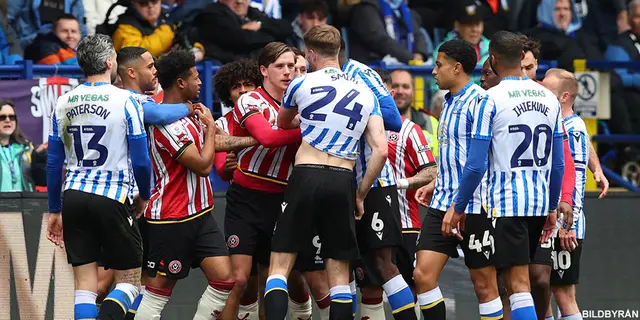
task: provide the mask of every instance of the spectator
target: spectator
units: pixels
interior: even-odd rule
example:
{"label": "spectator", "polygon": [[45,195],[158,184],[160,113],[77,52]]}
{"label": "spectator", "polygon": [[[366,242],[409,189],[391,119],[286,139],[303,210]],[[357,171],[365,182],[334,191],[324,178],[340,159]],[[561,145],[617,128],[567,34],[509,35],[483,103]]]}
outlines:
{"label": "spectator", "polygon": [[529,36],[540,41],[541,45],[540,60],[557,60],[559,68],[573,71],[573,59],[585,59],[602,60],[603,56],[598,46],[596,38],[582,29],[582,23],[576,12],[574,3],[570,0],[543,0],[538,7],[537,13],[537,17],[539,25],[531,30],[524,32]]}
{"label": "spectator", "polygon": [[84,23],[85,14],[83,0],[49,0],[45,1],[37,0],[9,0],[8,15],[9,23],[17,33],[22,47],[25,48],[32,42],[39,33],[45,34],[49,32],[53,29],[53,23],[61,16],[65,14],[72,14],[80,23],[80,29],[82,37],[86,36],[86,27]]}
{"label": "spectator", "polygon": [[306,56],[304,52],[299,49],[295,47],[291,47],[296,57],[295,70],[294,78],[295,77],[307,74],[308,68],[308,61],[306,60]]}
{"label": "spectator", "polygon": [[276,19],[282,19],[282,9],[279,0],[250,0],[250,6],[259,10],[265,13],[268,17]]}
{"label": "spectator", "polygon": [[248,0],[221,0],[217,3],[211,4],[200,14],[196,18],[194,25],[199,31],[199,39],[206,49],[206,57],[225,63],[256,54],[268,43],[275,41],[285,41],[292,36],[292,29],[290,23],[282,20],[271,18],[259,10],[249,7]]}
{"label": "spectator", "polygon": [[96,33],[96,27],[102,24],[106,21],[110,24],[115,24],[119,16],[124,13],[126,9],[125,6],[116,6],[112,11],[109,17],[106,17],[109,8],[114,4],[118,2],[118,0],[83,0],[83,3],[85,11],[85,17],[87,32],[88,36]]}
{"label": "spectator", "polygon": [[382,60],[389,61],[398,61],[405,64],[412,60],[424,61],[428,58],[426,37],[420,30],[422,23],[420,16],[408,7],[403,0],[362,0],[352,10],[352,14],[349,20],[349,51],[351,58],[366,63]]}
{"label": "spectator", "polygon": [[[20,129],[18,125],[18,121],[15,109],[15,105],[9,100],[0,101],[0,143],[1,147],[0,158],[0,192],[18,192],[25,191],[29,192],[34,191],[35,185],[41,185],[46,186],[46,181],[44,175],[46,164],[47,143],[43,144],[34,150],[33,146]],[[34,175],[34,173],[39,174],[39,176]]]}
{"label": "spectator", "polygon": [[[489,39],[483,36],[484,28],[484,9],[474,1],[464,0],[459,5],[456,12],[456,16],[454,24],[454,30],[448,33],[443,42],[455,39],[462,39],[474,45],[478,60],[477,66],[481,67],[489,55]],[[431,82],[431,92],[434,93],[440,90],[433,79]],[[437,59],[439,45],[433,53],[433,62]],[[479,84],[479,76],[473,76],[472,80]]]}
{"label": "spectator", "polygon": [[36,64],[48,64],[55,65],[59,64],[68,65],[77,65],[76,48],[80,40],[80,27],[79,23],[75,17],[68,14],[66,14],[59,17],[55,23],[53,31],[46,34],[40,34],[35,38],[34,42],[27,47],[25,51],[25,59],[35,61]]}
{"label": "spectator", "polygon": [[293,34],[290,44],[302,50],[304,47],[303,35],[314,26],[327,24],[327,18],[329,14],[328,6],[325,0],[302,0],[300,3],[300,12],[298,15],[296,20],[292,22]]}
{"label": "spectator", "polygon": [[477,6],[477,10],[483,11],[484,23],[484,27],[483,34],[485,37],[490,39],[495,32],[502,30],[509,30],[509,19],[510,15],[508,1],[502,0],[477,0],[472,4]]}
{"label": "spectator", "polygon": [[[616,74],[612,77],[611,86],[612,92],[611,97],[612,119],[611,117],[609,128],[616,133],[636,133],[640,132],[640,110],[637,106],[638,101],[640,101],[640,73],[623,68],[615,69]],[[606,60],[613,61],[627,62],[640,60],[640,0],[634,0],[629,3],[629,11],[628,15],[631,29],[619,35],[617,41],[610,45],[605,53]]]}
{"label": "spectator", "polygon": [[413,107],[412,106],[414,98],[414,88],[412,75],[407,70],[398,69],[391,72],[392,82],[392,88],[395,92],[394,99],[401,115],[419,125],[423,130],[431,147],[435,157],[438,157],[438,141],[437,136],[438,120],[435,116],[424,110],[418,110]]}
{"label": "spectator", "polygon": [[19,40],[15,32],[11,26],[7,22],[6,15],[6,11],[0,11],[0,64],[10,65],[22,60],[22,49],[20,45]]}
{"label": "spectator", "polygon": [[627,6],[627,0],[578,0],[575,2],[583,2],[582,7],[589,9],[584,18],[584,28],[590,33],[598,37],[600,47],[602,51],[606,50],[607,46],[612,43],[617,39],[618,34],[628,31],[630,28]]}
{"label": "spectator", "polygon": [[134,46],[141,47],[147,50],[156,58],[170,49],[173,43],[175,35],[172,26],[166,23],[161,17],[161,5],[160,0],[132,0],[131,5],[118,19],[116,29],[113,35],[114,46],[117,51],[124,47]]}

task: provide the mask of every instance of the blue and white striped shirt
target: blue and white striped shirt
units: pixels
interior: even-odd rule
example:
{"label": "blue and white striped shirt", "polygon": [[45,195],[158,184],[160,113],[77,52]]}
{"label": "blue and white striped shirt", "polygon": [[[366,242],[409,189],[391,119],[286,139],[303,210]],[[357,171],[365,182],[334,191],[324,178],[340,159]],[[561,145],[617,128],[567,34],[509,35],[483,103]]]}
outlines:
{"label": "blue and white striped shirt", "polygon": [[[479,107],[478,101],[493,101],[489,99],[481,99],[487,95],[486,90],[471,82],[455,95],[448,93],[445,97],[438,127],[438,146],[439,150],[438,171],[435,188],[430,207],[442,211],[447,211],[451,205],[457,194],[465,165],[472,136],[472,125],[474,121],[474,110]],[[486,174],[466,207],[465,214],[481,214],[482,206],[486,197]]]}
{"label": "blue and white striped shirt", "polygon": [[[400,120],[399,113],[395,104],[390,94],[384,85],[382,80],[378,74],[368,66],[350,58],[343,66],[342,70],[351,77],[357,80],[359,83],[367,86],[375,96],[380,106],[383,119],[387,122],[385,118],[385,112],[382,112],[383,107],[392,108],[394,112],[398,113],[398,120]],[[354,171],[356,177],[357,185],[359,185],[364,177],[367,167],[367,162],[371,157],[372,152],[371,148],[366,141],[364,135],[360,140],[359,152],[360,154],[355,166]],[[392,165],[387,159],[379,177],[375,181],[373,187],[385,187],[397,184]],[[385,104],[387,100],[391,102],[391,105]]]}
{"label": "blue and white striped shirt", "polygon": [[561,154],[552,151],[558,146],[562,151],[562,145],[556,145],[555,140],[564,138],[559,102],[553,93],[536,82],[527,78],[506,77],[497,85],[487,91],[490,97],[496,102],[492,109],[486,108],[477,108],[478,126],[474,128],[474,138],[491,140],[488,158],[488,207],[492,210],[491,214],[496,217],[520,217],[547,216],[551,203],[549,198],[554,197],[559,200],[559,195],[552,195],[552,164],[555,158],[563,159]]}
{"label": "blue and white striped shirt", "polygon": [[576,173],[576,183],[572,199],[574,204],[573,208],[574,222],[573,226],[576,230],[576,237],[584,240],[586,228],[586,218],[583,210],[587,172],[590,148],[590,138],[584,121],[577,115],[572,115],[564,119],[564,123],[568,136],[571,155],[575,163]]}
{"label": "blue and white striped shirt", "polygon": [[297,107],[300,115],[300,126],[303,141],[317,149],[336,157],[351,160],[356,160],[358,156],[359,142],[364,132],[370,116],[381,116],[378,103],[371,91],[338,69],[329,67],[297,77],[290,82],[283,99],[283,108]]}
{"label": "blue and white striped shirt", "polygon": [[130,139],[147,139],[142,120],[142,106],[132,97],[130,92],[105,83],[86,83],[59,98],[52,116],[52,123],[50,131],[50,139],[64,142],[67,169],[64,190],[76,190],[103,196],[124,203],[127,198],[132,201],[135,180],[128,147]]}

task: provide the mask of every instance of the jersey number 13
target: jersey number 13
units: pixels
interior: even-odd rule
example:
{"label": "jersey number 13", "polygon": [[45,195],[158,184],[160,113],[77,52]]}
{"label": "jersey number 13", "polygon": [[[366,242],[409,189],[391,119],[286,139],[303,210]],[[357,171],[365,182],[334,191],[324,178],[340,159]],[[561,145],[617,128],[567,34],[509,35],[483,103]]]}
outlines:
{"label": "jersey number 13", "polygon": [[[95,167],[103,165],[105,163],[108,156],[108,150],[104,145],[100,144],[100,140],[104,135],[106,131],[106,126],[86,125],[84,126],[68,126],[66,132],[72,135],[74,148],[78,161],[77,166],[82,167]],[[88,160],[84,159],[85,153],[83,146],[82,138],[84,134],[91,134],[91,137],[87,144],[87,153],[97,153],[97,158]]]}

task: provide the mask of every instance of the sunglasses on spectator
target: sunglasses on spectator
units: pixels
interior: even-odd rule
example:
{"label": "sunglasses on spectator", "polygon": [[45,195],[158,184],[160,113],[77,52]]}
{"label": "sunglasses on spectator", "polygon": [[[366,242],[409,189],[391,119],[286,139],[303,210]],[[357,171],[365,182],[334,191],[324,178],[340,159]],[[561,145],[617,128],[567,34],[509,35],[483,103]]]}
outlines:
{"label": "sunglasses on spectator", "polygon": [[151,4],[156,4],[161,0],[138,0],[134,2],[138,3],[140,6],[144,7],[149,6]]}
{"label": "sunglasses on spectator", "polygon": [[17,118],[15,114],[13,115],[8,115],[4,114],[6,115],[0,115],[0,121],[10,120],[11,121],[16,121]]}

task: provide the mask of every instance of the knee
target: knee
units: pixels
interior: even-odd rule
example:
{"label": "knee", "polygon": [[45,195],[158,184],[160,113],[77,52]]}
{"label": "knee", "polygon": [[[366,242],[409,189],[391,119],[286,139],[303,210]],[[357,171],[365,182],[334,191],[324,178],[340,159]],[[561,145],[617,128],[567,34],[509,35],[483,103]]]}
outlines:
{"label": "knee", "polygon": [[552,288],[554,297],[559,305],[565,305],[568,303],[573,303],[575,300],[575,293],[573,289],[573,286],[557,286],[559,287],[554,287]]}
{"label": "knee", "polygon": [[531,286],[533,290],[548,290],[550,283],[550,272],[549,268],[537,268],[531,271],[530,278]]}
{"label": "knee", "polygon": [[494,291],[487,282],[486,279],[472,277],[472,281],[476,295],[479,301],[489,301],[490,296],[492,295],[492,291]]}
{"label": "knee", "polygon": [[437,281],[437,277],[438,277],[437,273],[431,271],[427,268],[422,268],[419,264],[414,270],[413,274],[415,283],[419,288],[419,292],[426,290],[430,290],[438,286]]}
{"label": "knee", "polygon": [[383,297],[383,292],[382,288],[378,287],[364,287],[366,288],[361,288],[361,293],[362,297],[361,298],[363,301],[368,300],[373,300],[382,299]]}
{"label": "knee", "polygon": [[230,281],[235,281],[234,288],[243,291],[247,288],[249,281],[249,276],[243,273],[235,273],[232,278],[230,275]]}

